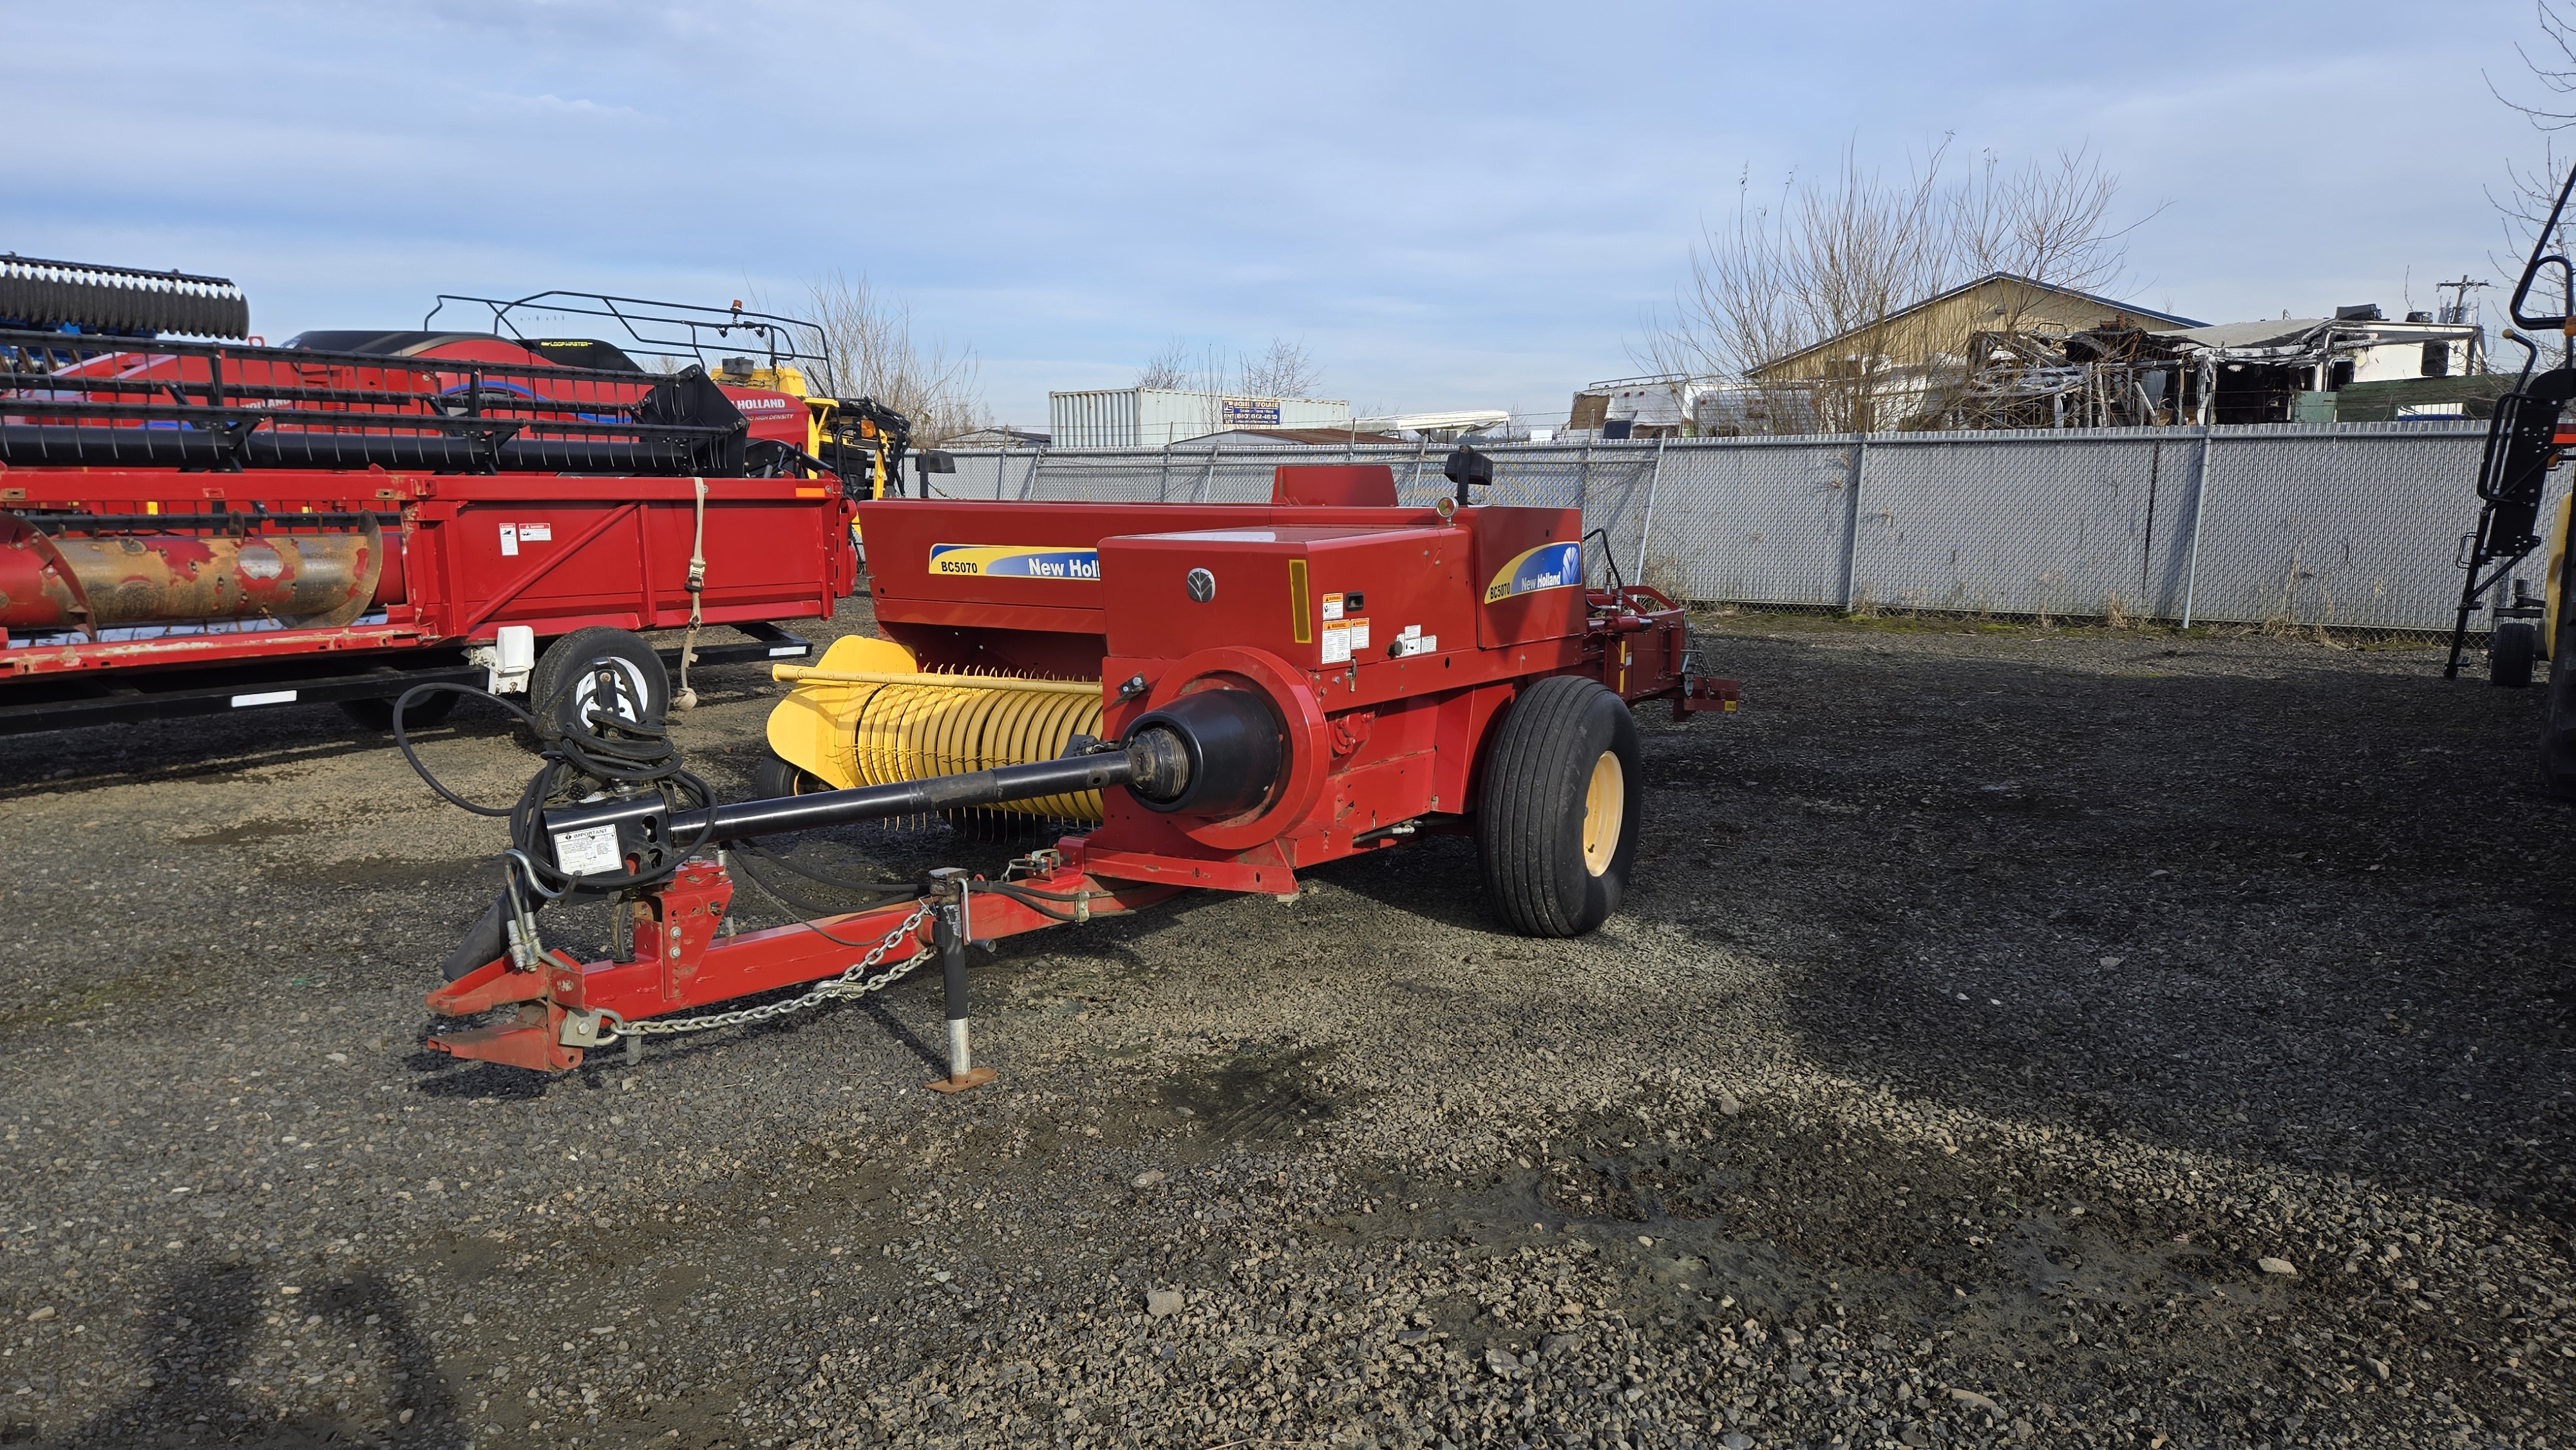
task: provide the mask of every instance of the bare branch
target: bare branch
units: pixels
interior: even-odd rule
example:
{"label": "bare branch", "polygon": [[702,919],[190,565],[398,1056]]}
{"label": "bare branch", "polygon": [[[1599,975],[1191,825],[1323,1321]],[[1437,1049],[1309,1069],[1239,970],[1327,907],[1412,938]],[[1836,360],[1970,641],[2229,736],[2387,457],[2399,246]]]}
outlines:
{"label": "bare branch", "polygon": [[1311,397],[1321,386],[1320,374],[1310,354],[1302,343],[1274,336],[1265,352],[1257,358],[1245,358],[1241,375],[1241,393],[1259,397],[1294,398]]}
{"label": "bare branch", "polygon": [[1775,206],[1756,205],[1748,172],[1738,177],[1735,216],[1724,230],[1705,225],[1670,316],[1653,321],[1637,359],[1658,372],[1743,379],[1762,395],[1762,416],[1774,430],[1868,430],[1901,426],[1927,394],[1927,371],[1966,371],[1970,334],[2019,333],[2041,292],[2006,288],[2003,315],[1969,319],[1963,309],[1916,308],[1916,304],[1983,275],[2002,271],[2051,288],[2098,291],[2121,283],[2129,237],[2162,207],[2123,221],[2113,219],[2119,186],[2088,147],[2012,167],[1989,152],[1966,175],[1955,176],[1946,135],[1895,179],[1864,168],[1849,144],[1829,182],[1803,189],[1785,184]]}
{"label": "bare branch", "polygon": [[[2501,276],[2519,278],[2527,256],[2537,250],[2567,253],[2569,241],[2566,222],[2545,238],[2541,235],[2566,176],[2565,162],[2555,148],[2555,134],[2576,127],[2576,113],[2563,102],[2526,102],[2509,95],[2482,72],[2491,94],[2502,104],[2521,115],[2541,136],[2540,159],[2529,165],[2506,160],[2503,194],[2489,186],[2485,194],[2498,215],[2505,251],[2488,257]],[[2533,10],[2540,43],[2515,46],[2530,79],[2550,97],[2576,96],[2576,10],[2564,0],[2534,0]],[[2576,340],[2562,341],[2562,358],[2576,358]],[[2572,299],[2561,296],[2549,305],[2567,305]]]}
{"label": "bare branch", "polygon": [[818,368],[807,384],[816,392],[843,397],[868,397],[904,415],[912,424],[914,442],[929,447],[992,424],[980,393],[980,364],[970,343],[951,354],[944,343],[916,338],[909,305],[882,294],[863,276],[853,280],[836,271],[808,283],[808,316],[824,334],[832,358],[829,367]]}
{"label": "bare branch", "polygon": [[1135,386],[1140,389],[1159,390],[1187,390],[1193,382],[1191,345],[1183,339],[1174,338],[1157,351],[1138,371]]}

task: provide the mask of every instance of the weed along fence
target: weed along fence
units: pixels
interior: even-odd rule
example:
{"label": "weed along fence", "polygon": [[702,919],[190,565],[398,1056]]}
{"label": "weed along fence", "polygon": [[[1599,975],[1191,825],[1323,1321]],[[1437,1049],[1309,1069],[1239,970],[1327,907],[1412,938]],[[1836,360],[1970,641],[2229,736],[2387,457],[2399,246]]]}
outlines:
{"label": "weed along fence", "polygon": [[[2447,630],[2461,579],[2452,561],[2476,514],[2472,490],[2485,424],[2449,422],[1764,437],[1493,446],[1496,502],[1582,508],[1597,577],[1606,563],[1691,602]],[[969,498],[1159,502],[1265,502],[1277,463],[1344,461],[1390,463],[1405,503],[1421,503],[1450,488],[1440,471],[1446,447],[1194,448],[1185,443],[1167,449],[958,452],[956,473],[934,479],[941,495]]]}

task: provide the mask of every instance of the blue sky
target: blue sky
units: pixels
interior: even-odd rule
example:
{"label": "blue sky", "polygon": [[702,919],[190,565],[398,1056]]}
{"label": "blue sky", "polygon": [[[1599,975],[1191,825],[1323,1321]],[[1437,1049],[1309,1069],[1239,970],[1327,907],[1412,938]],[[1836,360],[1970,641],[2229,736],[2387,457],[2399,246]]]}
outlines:
{"label": "blue sky", "polygon": [[1167,338],[1253,351],[1275,334],[1304,340],[1334,395],[1375,410],[1492,407],[1559,415],[1577,385],[1628,371],[1642,316],[1681,281],[1699,224],[1728,210],[1740,172],[1762,185],[1829,169],[1844,145],[1893,168],[1943,135],[2014,158],[2090,144],[2138,211],[2165,204],[2131,243],[2132,299],[2214,322],[2359,302],[2428,305],[2435,276],[2491,275],[2498,230],[2482,191],[2538,143],[2481,79],[2520,84],[2514,42],[2536,37],[2528,3],[1780,4],[1158,6],[536,3],[154,5],[0,0],[0,84],[20,131],[0,157],[0,252],[227,274],[245,285],[260,332],[415,323],[437,291],[519,294],[556,286],[721,303],[750,291],[786,298],[826,271],[861,274],[909,300],[921,331],[978,352],[987,401],[1006,420],[1042,424],[1048,389],[1122,386]]}

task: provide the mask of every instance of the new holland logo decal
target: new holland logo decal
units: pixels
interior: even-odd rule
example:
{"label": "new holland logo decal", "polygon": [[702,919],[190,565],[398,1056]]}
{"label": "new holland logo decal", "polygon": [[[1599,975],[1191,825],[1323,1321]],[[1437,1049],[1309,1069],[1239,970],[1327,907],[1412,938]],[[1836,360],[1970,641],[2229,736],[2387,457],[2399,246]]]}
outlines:
{"label": "new holland logo decal", "polygon": [[1485,602],[1491,604],[1518,595],[1583,585],[1584,575],[1580,542],[1550,543],[1525,551],[1512,559],[1495,574],[1486,591]]}
{"label": "new holland logo decal", "polygon": [[929,553],[929,571],[938,575],[1023,578],[1096,582],[1100,576],[1096,549],[1037,546],[934,544]]}

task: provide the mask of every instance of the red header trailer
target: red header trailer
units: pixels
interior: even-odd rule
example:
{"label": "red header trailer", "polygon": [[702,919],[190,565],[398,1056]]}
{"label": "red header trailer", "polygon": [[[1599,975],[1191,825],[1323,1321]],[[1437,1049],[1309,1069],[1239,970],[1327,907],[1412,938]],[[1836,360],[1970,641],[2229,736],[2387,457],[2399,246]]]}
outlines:
{"label": "red header trailer", "polygon": [[[564,366],[528,345],[487,335],[387,334],[376,353],[156,341],[83,357],[61,369],[0,371],[0,733],[328,700],[380,725],[395,695],[428,680],[540,695],[597,667],[618,669],[648,713],[663,709],[678,651],[654,651],[634,631],[724,623],[748,639],[694,648],[695,664],[807,656],[807,645],[770,622],[828,616],[857,580],[843,479],[810,454],[806,400],[684,373]],[[21,360],[68,341],[58,333],[0,332]],[[425,724],[458,698],[438,693],[413,712]],[[576,712],[587,697],[574,686],[561,703]]]}
{"label": "red header trailer", "polygon": [[[760,1016],[877,987],[936,949],[950,967],[951,1088],[980,1082],[966,1039],[962,944],[1142,906],[1186,887],[1291,895],[1301,870],[1445,831],[1476,838],[1490,910],[1514,931],[1547,937],[1585,934],[1615,910],[1637,850],[1644,796],[1631,705],[1668,700],[1676,716],[1735,707],[1734,685],[1692,673],[1682,610],[1650,587],[1588,580],[1578,510],[1398,505],[1386,468],[1282,469],[1271,505],[1086,505],[891,500],[862,504],[881,640],[843,639],[817,667],[775,670],[799,688],[771,717],[773,799],[687,808],[660,791],[603,788],[525,822],[509,896],[451,959],[431,1008],[455,1016],[525,1003],[516,1021],[432,1039],[448,1052],[537,1068],[571,1067],[588,1045],[747,1020],[743,1013],[659,1021],[689,1008],[822,978],[826,985]],[[739,937],[718,935],[747,853],[711,859],[709,847],[847,819],[990,809],[1083,826],[990,879],[940,872],[927,892],[887,907]],[[532,905],[570,891],[616,899],[627,956],[586,965],[542,949]],[[1463,496],[1484,459],[1462,451],[1449,468]]]}

